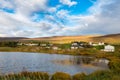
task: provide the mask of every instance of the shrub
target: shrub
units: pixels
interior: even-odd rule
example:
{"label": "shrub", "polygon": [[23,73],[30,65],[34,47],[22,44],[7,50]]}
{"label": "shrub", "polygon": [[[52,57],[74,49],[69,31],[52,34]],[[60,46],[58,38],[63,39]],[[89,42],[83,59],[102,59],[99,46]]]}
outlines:
{"label": "shrub", "polygon": [[120,59],[116,59],[109,62],[109,67],[110,69],[115,71],[120,72],[120,62],[119,64],[120,60]]}
{"label": "shrub", "polygon": [[61,72],[57,72],[54,74],[53,75],[51,78],[51,80],[71,80],[71,76],[69,74]]}
{"label": "shrub", "polygon": [[73,74],[73,78],[72,76],[73,80],[86,80],[84,78],[87,76],[83,73],[79,73],[74,75]]}
{"label": "shrub", "polygon": [[94,72],[88,75],[85,79],[86,80],[110,80],[112,76],[110,71],[98,71]]}

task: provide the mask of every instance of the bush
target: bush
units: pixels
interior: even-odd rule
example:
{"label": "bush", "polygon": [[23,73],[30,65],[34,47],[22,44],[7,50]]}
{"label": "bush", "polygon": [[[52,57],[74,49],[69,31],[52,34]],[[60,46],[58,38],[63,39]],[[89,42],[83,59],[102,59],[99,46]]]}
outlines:
{"label": "bush", "polygon": [[69,74],[61,72],[57,72],[54,74],[53,75],[51,78],[51,80],[71,80],[71,76]]}
{"label": "bush", "polygon": [[47,73],[39,72],[21,72],[23,73],[15,74],[9,74],[4,76],[0,76],[0,80],[49,80],[49,75]]}
{"label": "bush", "polygon": [[109,67],[110,69],[115,71],[120,72],[120,59],[116,59],[109,62]]}
{"label": "bush", "polygon": [[73,74],[73,78],[72,76],[73,80],[86,80],[84,78],[87,76],[83,73],[79,73],[74,75]]}
{"label": "bush", "polygon": [[111,80],[112,75],[110,71],[98,71],[94,72],[88,75],[85,79],[86,80]]}

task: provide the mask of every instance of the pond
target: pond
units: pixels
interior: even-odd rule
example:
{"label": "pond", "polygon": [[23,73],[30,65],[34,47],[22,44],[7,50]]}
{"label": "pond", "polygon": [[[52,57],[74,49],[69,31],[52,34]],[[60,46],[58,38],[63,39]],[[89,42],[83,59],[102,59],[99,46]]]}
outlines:
{"label": "pond", "polygon": [[109,61],[105,59],[97,59],[92,57],[82,56],[77,56],[65,55],[51,54],[39,53],[35,53],[19,52],[0,52],[0,74],[19,73],[18,72],[26,71],[33,72],[39,71],[42,72],[47,72],[51,74],[55,73],[56,72],[64,72],[68,73],[72,75],[78,73],[83,72],[87,74],[89,74],[97,70],[104,70],[109,69],[108,66]]}

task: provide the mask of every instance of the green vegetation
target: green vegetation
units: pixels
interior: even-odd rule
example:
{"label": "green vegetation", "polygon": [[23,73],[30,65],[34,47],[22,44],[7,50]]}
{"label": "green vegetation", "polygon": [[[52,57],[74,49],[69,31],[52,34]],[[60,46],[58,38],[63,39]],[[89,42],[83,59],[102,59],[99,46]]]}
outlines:
{"label": "green vegetation", "polygon": [[10,47],[17,47],[18,42],[0,42],[0,47],[7,47],[5,46]]}
{"label": "green vegetation", "polygon": [[0,76],[0,80],[49,80],[49,74],[48,73],[38,72],[21,72],[23,73],[15,74],[9,74],[4,76]]}
{"label": "green vegetation", "polygon": [[51,80],[72,80],[70,75],[66,73],[60,72],[55,72],[57,73],[53,74]]}
{"label": "green vegetation", "polygon": [[11,74],[5,75],[1,76],[3,75],[0,76],[0,80],[120,80],[120,72],[110,71],[97,71],[92,73],[88,75],[87,75],[83,73],[79,73],[74,75],[73,76],[68,74],[69,73],[57,72],[55,74],[51,75],[47,73],[41,72],[24,72],[16,74]]}
{"label": "green vegetation", "polygon": [[93,72],[93,73],[86,76],[83,80],[119,80],[120,78],[120,73],[119,72],[117,73],[110,71],[95,71],[97,72]]}
{"label": "green vegetation", "polygon": [[87,75],[83,73],[78,73],[74,75],[73,76],[73,80],[84,80]]}

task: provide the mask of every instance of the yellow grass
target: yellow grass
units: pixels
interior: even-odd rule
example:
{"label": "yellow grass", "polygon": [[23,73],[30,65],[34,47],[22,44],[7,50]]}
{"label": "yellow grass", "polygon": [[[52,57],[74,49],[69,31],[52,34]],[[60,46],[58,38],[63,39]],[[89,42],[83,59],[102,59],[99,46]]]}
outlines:
{"label": "yellow grass", "polygon": [[47,37],[38,38],[26,39],[29,40],[41,41],[45,41],[53,43],[57,43],[61,44],[66,43],[70,43],[74,41],[78,41],[91,42],[104,42],[113,44],[117,44],[120,43],[120,36],[118,35],[111,35],[107,36],[93,35],[85,35],[83,36],[61,36]]}

